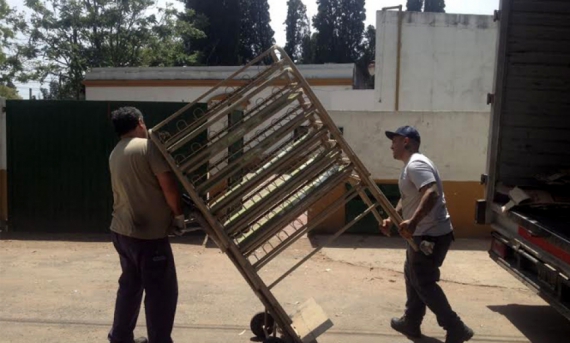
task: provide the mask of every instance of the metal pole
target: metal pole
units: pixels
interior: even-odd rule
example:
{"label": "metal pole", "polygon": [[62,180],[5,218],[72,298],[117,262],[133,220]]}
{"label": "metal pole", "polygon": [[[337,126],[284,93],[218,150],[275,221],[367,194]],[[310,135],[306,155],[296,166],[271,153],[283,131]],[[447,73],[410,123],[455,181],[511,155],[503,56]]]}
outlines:
{"label": "metal pole", "polygon": [[395,103],[395,111],[397,112],[399,111],[400,95],[401,60],[402,35],[402,30],[403,16],[402,7],[400,4],[398,14],[398,32],[397,55],[397,68],[396,72]]}
{"label": "metal pole", "polygon": [[397,6],[385,7],[381,9],[384,11],[398,9],[398,26],[397,49],[397,59],[395,89],[395,111],[397,112],[399,111],[400,93],[400,85],[401,63],[401,47],[402,29],[403,19],[402,4]]}

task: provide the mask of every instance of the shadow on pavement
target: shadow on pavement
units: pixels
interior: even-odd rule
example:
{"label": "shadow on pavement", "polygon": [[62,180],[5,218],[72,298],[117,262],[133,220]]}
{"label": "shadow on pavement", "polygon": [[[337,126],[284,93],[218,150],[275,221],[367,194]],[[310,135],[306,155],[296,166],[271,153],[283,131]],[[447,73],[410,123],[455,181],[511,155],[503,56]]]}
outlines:
{"label": "shadow on pavement", "polygon": [[[401,237],[394,235],[390,237],[379,235],[369,235],[345,234],[335,240],[326,246],[330,248],[343,248],[350,249],[367,248],[390,249],[404,250],[406,246],[406,242]],[[474,251],[488,251],[490,246],[490,239],[473,239],[457,238],[451,247],[451,250]],[[316,247],[325,243],[332,236],[328,235],[312,234],[309,237],[312,247]]]}
{"label": "shadow on pavement", "polygon": [[[50,241],[73,242],[111,242],[111,237],[110,232],[102,233],[52,233],[44,232],[40,233],[24,232],[0,232],[0,241],[4,240],[27,241]],[[338,248],[353,249],[364,248],[391,249],[404,250],[406,245],[405,241],[398,236],[387,237],[378,235],[367,235],[345,234],[334,240],[331,244],[327,244],[327,248]],[[456,239],[451,249],[456,250],[487,251],[490,243],[487,239]],[[203,231],[187,232],[184,236],[171,237],[171,244],[179,244],[202,245],[206,236]],[[331,237],[330,235],[310,234],[308,237],[313,249],[323,244]],[[218,248],[210,238],[205,246],[208,248]]]}
{"label": "shadow on pavement", "polygon": [[[48,241],[71,242],[112,242],[110,233],[91,233],[87,234],[73,233],[32,233],[4,232],[0,234],[0,241],[7,241],[11,240],[16,241]],[[204,241],[205,235],[203,232],[192,232],[179,237],[171,237],[170,241],[173,244],[181,244],[202,245]],[[215,243],[210,238],[207,243],[206,247],[216,247]]]}
{"label": "shadow on pavement", "polygon": [[489,309],[504,316],[532,343],[558,343],[566,340],[561,337],[570,337],[570,322],[553,308],[547,305],[526,305],[511,304],[507,305],[500,305],[488,306]]}

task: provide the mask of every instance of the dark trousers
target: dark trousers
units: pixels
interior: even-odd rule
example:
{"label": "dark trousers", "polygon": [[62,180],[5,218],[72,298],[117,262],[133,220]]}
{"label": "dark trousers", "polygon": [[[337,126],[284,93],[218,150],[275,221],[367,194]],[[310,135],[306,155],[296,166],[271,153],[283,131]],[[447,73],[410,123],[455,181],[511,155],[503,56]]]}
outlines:
{"label": "dark trousers", "polygon": [[172,343],[171,335],[177,303],[178,293],[177,276],[171,247],[168,238],[153,240],[143,240],[117,234],[112,231],[112,238],[114,246],[119,255],[122,273],[119,279],[119,287],[116,300],[113,325],[108,337],[111,343],[132,343],[134,338],[133,333],[137,322],[144,289],[145,295],[145,311],[149,343]]}
{"label": "dark trousers", "polygon": [[454,239],[452,233],[437,237],[413,237],[419,248],[421,240],[428,240],[435,243],[433,254],[429,256],[420,251],[416,252],[408,245],[405,265],[404,270],[407,295],[406,310],[405,314],[407,323],[409,322],[413,325],[420,325],[426,312],[426,307],[430,309],[437,317],[438,324],[446,330],[448,330],[462,323],[458,316],[452,309],[443,291],[437,283],[440,279],[440,268],[445,258],[451,244]]}

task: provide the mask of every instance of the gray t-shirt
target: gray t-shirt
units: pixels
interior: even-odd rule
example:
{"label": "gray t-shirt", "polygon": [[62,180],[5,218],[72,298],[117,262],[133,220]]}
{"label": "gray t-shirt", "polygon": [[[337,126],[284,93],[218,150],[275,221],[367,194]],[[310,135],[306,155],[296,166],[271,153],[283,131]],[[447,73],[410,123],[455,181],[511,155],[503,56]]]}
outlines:
{"label": "gray t-shirt", "polygon": [[453,230],[446,204],[441,180],[437,169],[432,161],[425,156],[419,153],[413,154],[408,163],[402,170],[399,181],[399,187],[401,195],[403,218],[405,220],[410,220],[421,202],[422,194],[418,191],[424,186],[431,183],[436,182],[439,194],[437,201],[433,209],[418,224],[413,236],[420,236],[424,235],[431,236],[438,236],[446,234]]}

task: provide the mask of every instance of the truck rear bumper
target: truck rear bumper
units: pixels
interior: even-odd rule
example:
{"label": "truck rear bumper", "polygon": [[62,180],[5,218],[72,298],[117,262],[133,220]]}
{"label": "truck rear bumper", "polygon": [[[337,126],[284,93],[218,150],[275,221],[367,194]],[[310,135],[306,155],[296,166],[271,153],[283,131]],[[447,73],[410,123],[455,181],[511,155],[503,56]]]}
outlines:
{"label": "truck rear bumper", "polygon": [[500,266],[506,270],[546,301],[570,321],[570,281],[568,276],[555,267],[540,258],[534,250],[523,242],[515,238],[509,239],[498,232],[494,230],[489,253],[490,257]]}

